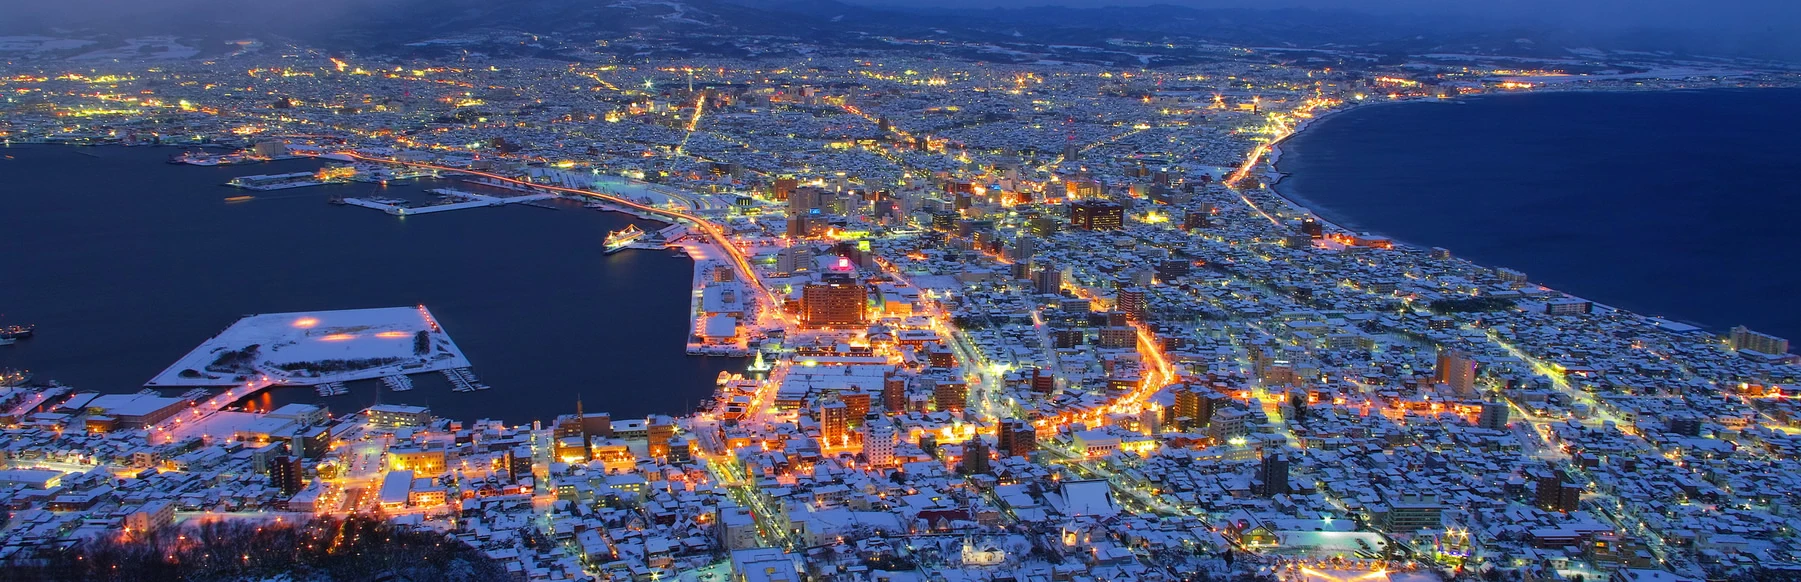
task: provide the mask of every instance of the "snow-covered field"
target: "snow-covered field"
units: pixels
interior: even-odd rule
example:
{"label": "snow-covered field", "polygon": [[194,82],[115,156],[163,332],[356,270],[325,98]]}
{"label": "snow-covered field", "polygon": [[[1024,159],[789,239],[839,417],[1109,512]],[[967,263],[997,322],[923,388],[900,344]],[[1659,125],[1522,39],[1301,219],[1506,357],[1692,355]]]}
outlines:
{"label": "snow-covered field", "polygon": [[148,382],[146,386],[227,386],[240,384],[253,375],[263,374],[280,384],[307,385],[467,367],[470,363],[423,306],[266,314],[245,317],[190,352]]}

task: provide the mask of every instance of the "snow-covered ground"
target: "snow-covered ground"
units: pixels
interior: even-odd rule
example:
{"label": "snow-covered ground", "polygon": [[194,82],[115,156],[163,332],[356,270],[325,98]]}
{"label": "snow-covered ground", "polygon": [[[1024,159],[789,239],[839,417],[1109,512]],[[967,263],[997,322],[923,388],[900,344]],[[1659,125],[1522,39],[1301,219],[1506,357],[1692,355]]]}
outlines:
{"label": "snow-covered ground", "polygon": [[[190,352],[148,382],[146,386],[235,386],[256,374],[268,375],[275,383],[303,385],[356,380],[465,367],[471,364],[423,306],[267,314],[247,316]],[[425,353],[418,353],[418,333],[425,332]]]}
{"label": "snow-covered ground", "polygon": [[119,60],[169,59],[185,59],[200,54],[200,49],[179,44],[174,36],[153,36],[127,39],[124,46],[120,46],[91,51],[71,58],[80,61]]}
{"label": "snow-covered ground", "polygon": [[97,42],[89,40],[67,39],[43,36],[0,36],[0,52],[40,52],[75,49],[95,44]]}

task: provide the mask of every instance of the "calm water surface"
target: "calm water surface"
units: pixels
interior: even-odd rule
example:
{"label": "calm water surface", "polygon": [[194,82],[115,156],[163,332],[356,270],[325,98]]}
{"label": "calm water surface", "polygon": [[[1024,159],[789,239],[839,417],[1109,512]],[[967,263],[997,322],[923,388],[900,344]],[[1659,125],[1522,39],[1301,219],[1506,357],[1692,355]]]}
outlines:
{"label": "calm water surface", "polygon": [[[664,251],[631,251],[604,255],[603,235],[637,219],[565,205],[558,210],[518,206],[473,209],[399,219],[370,209],[327,205],[328,196],[376,194],[373,184],[352,184],[252,193],[220,185],[233,176],[309,171],[321,165],[311,159],[244,166],[204,167],[164,164],[178,150],[167,148],[17,146],[0,151],[0,218],[7,232],[0,240],[0,322],[37,323],[38,337],[0,348],[0,368],[22,368],[85,390],[132,392],[183,354],[245,314],[426,304],[473,363],[473,371],[494,390],[456,394],[439,375],[416,375],[417,390],[392,394],[375,381],[351,383],[351,394],[321,399],[308,388],[279,388],[257,405],[277,405],[291,401],[323,402],[340,414],[377,402],[429,405],[438,415],[461,419],[494,418],[523,423],[573,411],[578,393],[589,411],[611,411],[616,418],[688,411],[711,392],[720,370],[743,371],[743,359],[690,357],[683,353],[692,262]],[[427,200],[430,187],[477,188],[447,179],[386,187],[381,195]],[[253,193],[255,200],[231,203],[223,198]]]}
{"label": "calm water surface", "polygon": [[1290,174],[1277,188],[1335,222],[1424,246],[1440,246],[1483,264],[1521,269],[1536,282],[1617,307],[1694,322],[1719,330],[1741,324],[1801,342],[1801,238],[1796,229],[1801,210],[1801,89],[1618,93],[1549,93],[1484,97],[1461,101],[1373,106],[1326,118],[1285,144],[1279,170]]}

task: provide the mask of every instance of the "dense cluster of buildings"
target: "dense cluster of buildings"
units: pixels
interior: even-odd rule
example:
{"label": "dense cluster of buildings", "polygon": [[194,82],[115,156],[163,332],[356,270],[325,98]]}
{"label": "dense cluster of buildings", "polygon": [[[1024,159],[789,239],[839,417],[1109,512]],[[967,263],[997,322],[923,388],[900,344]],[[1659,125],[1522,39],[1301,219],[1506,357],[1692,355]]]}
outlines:
{"label": "dense cluster of buildings", "polygon": [[[531,426],[437,418],[421,407],[380,406],[335,417],[310,404],[265,411],[188,412],[204,395],[104,395],[12,388],[0,444],[0,495],[12,510],[1,531],[0,561],[37,559],[89,539],[208,519],[284,519],[361,512],[447,533],[533,580],[1175,580],[1230,573],[1308,580],[1484,575],[1536,580],[1700,580],[1752,569],[1794,569],[1800,369],[1783,339],[1736,327],[1728,336],[1627,312],[1530,283],[1525,274],[1338,228],[1291,205],[1265,186],[1269,145],[1320,114],[1368,100],[1431,99],[1523,86],[1464,66],[1314,67],[1250,57],[1175,70],[1121,71],[1083,65],[1025,66],[820,57],[803,66],[702,60],[670,66],[481,61],[448,65],[273,51],[221,59],[71,72],[18,64],[1,77],[0,135],[13,142],[237,144],[251,161],[289,152],[329,152],[495,176],[516,186],[635,204],[636,211],[696,228],[690,239],[714,249],[696,292],[696,341],[744,346],[758,365],[725,379],[705,412],[627,420],[581,411]],[[1576,88],[1784,83],[1778,74],[1727,79],[1595,80]],[[159,441],[144,430],[179,417],[209,427]]]}

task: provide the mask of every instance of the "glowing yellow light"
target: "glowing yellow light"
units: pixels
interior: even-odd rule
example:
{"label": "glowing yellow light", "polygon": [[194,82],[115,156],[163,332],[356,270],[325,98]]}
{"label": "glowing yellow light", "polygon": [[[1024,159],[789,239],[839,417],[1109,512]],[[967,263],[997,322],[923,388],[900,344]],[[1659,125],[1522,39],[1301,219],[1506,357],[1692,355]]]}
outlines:
{"label": "glowing yellow light", "polygon": [[311,317],[303,317],[294,321],[292,325],[297,328],[312,328],[318,324],[318,319]]}

